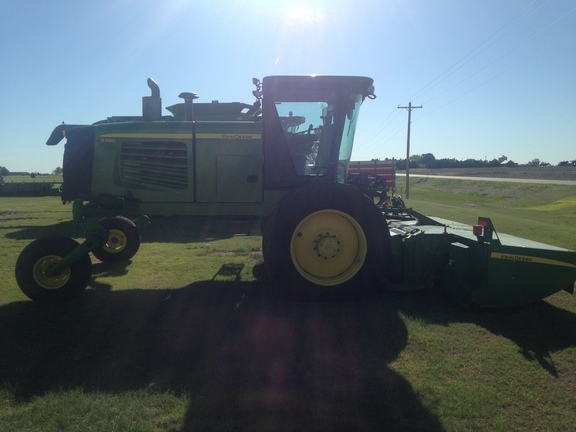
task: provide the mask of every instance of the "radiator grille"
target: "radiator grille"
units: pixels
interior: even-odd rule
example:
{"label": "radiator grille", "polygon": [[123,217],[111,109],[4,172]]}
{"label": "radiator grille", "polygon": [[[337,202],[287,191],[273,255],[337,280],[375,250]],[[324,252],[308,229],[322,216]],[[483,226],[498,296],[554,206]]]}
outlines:
{"label": "radiator grille", "polygon": [[120,175],[122,180],[147,185],[176,189],[186,189],[188,185],[188,154],[186,144],[174,141],[169,142],[131,142],[122,144],[120,163]]}

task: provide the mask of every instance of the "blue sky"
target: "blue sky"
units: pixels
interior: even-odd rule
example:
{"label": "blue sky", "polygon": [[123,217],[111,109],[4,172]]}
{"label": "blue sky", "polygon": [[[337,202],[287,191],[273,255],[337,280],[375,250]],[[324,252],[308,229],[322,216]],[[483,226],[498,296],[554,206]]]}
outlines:
{"label": "blue sky", "polygon": [[61,123],[89,124],[112,115],[140,115],[142,97],[150,94],[145,80],[151,75],[160,84],[164,107],[179,102],[178,93],[192,90],[200,95],[199,102],[215,100],[253,103],[251,77],[290,74],[364,75],[374,78],[378,99],[365,101],[359,122],[353,160],[405,158],[407,111],[396,107],[411,103],[424,107],[413,111],[411,154],[433,153],[437,158],[492,159],[504,155],[523,164],[536,158],[551,163],[576,159],[576,0],[355,0],[209,0],[125,0],[73,1],[5,0],[0,15],[0,163],[11,171],[49,172],[62,165],[63,143],[52,148],[44,145],[53,128]]}

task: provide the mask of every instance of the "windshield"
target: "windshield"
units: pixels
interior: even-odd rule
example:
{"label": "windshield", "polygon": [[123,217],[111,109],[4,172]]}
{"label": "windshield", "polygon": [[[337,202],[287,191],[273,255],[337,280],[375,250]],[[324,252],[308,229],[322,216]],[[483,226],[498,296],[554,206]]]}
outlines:
{"label": "windshield", "polygon": [[330,136],[332,132],[334,119],[333,106],[327,102],[280,102],[276,104],[278,113],[290,151],[295,170],[299,175],[323,175],[328,163],[330,154]]}
{"label": "windshield", "polygon": [[306,101],[276,102],[275,106],[287,141],[295,170],[299,175],[312,176],[319,176],[327,174],[329,168],[338,156],[338,178],[344,182],[346,169],[350,160],[357,117],[362,98],[360,94],[355,97],[349,102],[338,101],[332,92],[324,92],[311,102],[309,93]]}

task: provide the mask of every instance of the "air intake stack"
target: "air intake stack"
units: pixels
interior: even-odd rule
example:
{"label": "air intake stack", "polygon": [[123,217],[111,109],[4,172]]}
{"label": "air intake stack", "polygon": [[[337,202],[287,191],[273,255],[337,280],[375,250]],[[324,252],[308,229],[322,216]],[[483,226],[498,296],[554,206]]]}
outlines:
{"label": "air intake stack", "polygon": [[194,121],[193,104],[193,100],[198,98],[199,97],[196,93],[192,92],[182,92],[178,97],[184,99],[185,109],[185,121]]}

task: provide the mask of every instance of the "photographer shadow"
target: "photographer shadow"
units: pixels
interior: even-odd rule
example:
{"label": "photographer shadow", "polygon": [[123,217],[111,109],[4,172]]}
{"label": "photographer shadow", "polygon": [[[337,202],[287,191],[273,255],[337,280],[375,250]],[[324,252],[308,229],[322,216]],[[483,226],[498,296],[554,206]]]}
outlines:
{"label": "photographer shadow", "polygon": [[350,302],[307,303],[289,302],[263,294],[264,285],[255,285],[251,300],[245,301],[232,317],[230,323],[211,337],[198,366],[203,380],[196,383],[196,392],[192,397],[182,430],[285,430],[289,431],[378,430],[405,430],[442,431],[440,421],[424,407],[408,381],[389,366],[407,344],[406,328],[392,305],[373,298]]}
{"label": "photographer shadow", "polygon": [[190,402],[180,430],[383,430],[443,430],[439,419],[425,408],[409,382],[389,366],[407,344],[407,331],[394,303],[378,297],[351,302],[304,303],[287,301],[269,293],[275,288],[268,282],[242,282],[236,265],[225,266],[209,281],[196,282],[179,289],[155,290],[137,288],[119,291],[95,281],[83,295],[67,303],[39,304],[27,301],[11,303],[0,307],[0,379],[11,392],[16,401],[26,402],[50,392],[81,388],[87,392],[119,393],[141,389],[154,389],[187,396]]}

